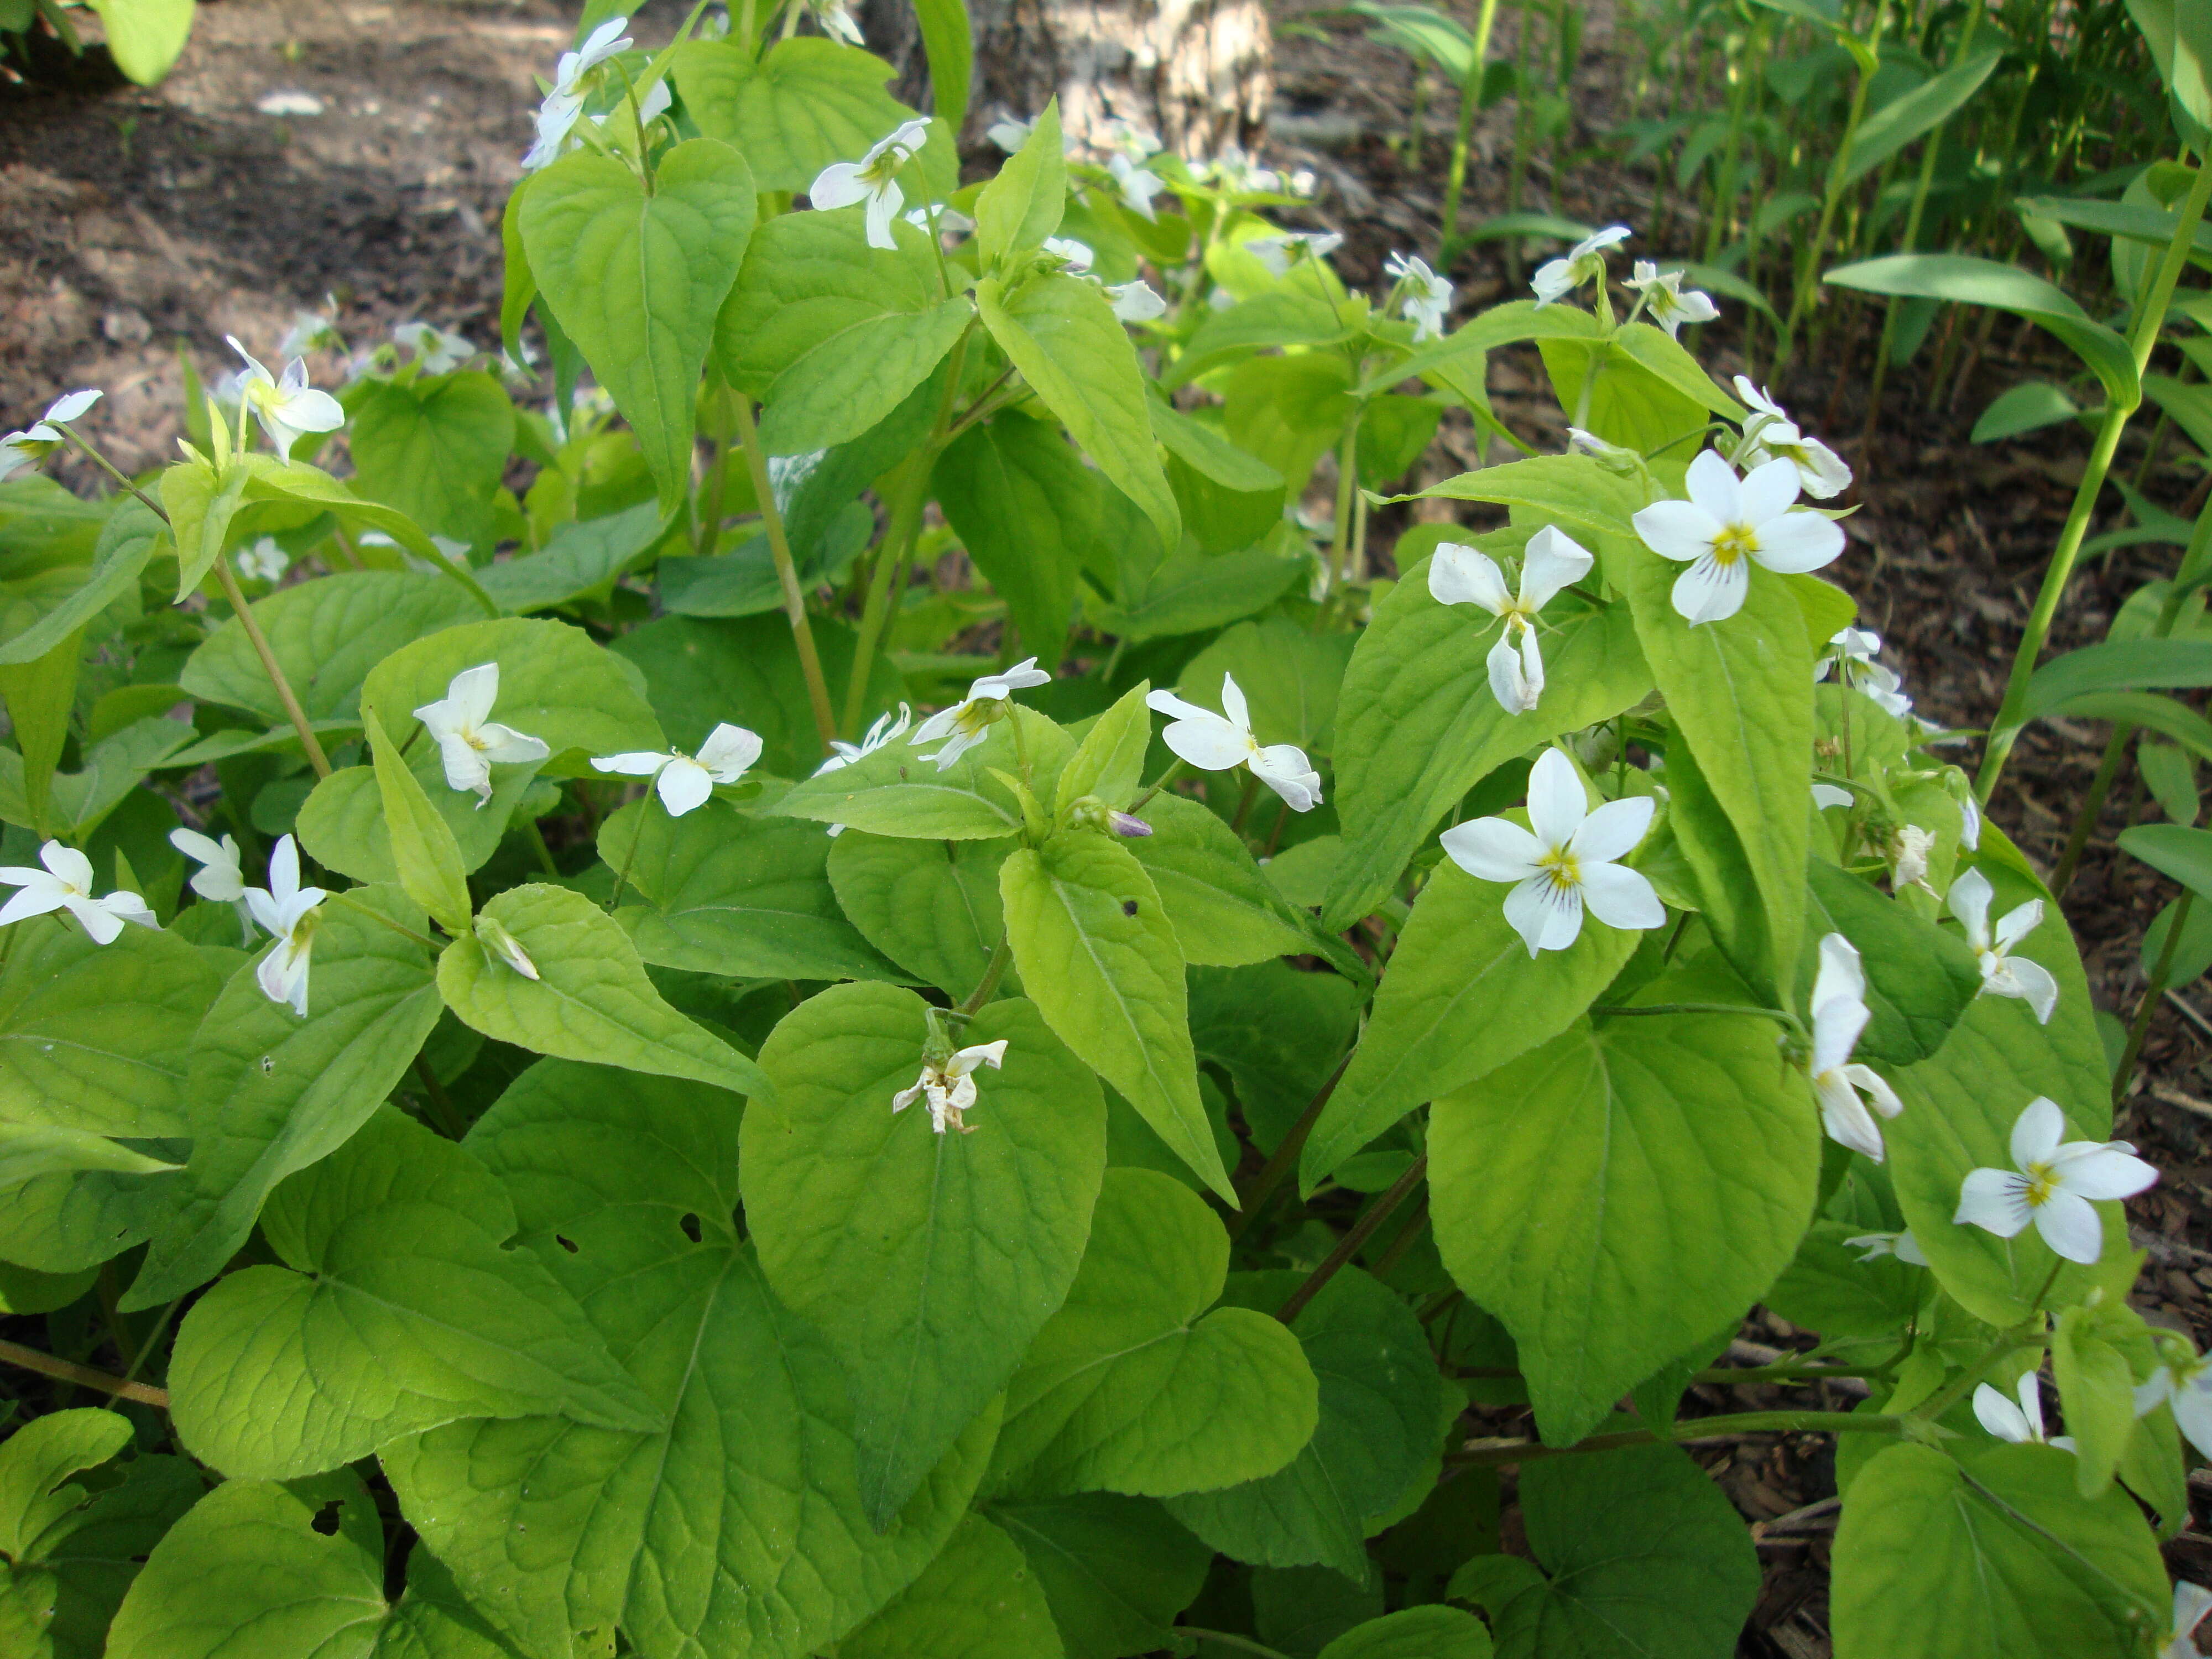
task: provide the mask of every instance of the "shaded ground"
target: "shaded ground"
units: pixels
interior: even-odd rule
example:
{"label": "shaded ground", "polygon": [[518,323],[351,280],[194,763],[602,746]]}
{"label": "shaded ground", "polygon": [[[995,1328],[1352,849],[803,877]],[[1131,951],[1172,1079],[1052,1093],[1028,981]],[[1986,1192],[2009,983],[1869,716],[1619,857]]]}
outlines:
{"label": "shaded ground", "polygon": [[[101,428],[126,466],[152,465],[171,454],[181,402],[180,343],[208,374],[229,368],[224,333],[269,352],[296,310],[336,296],[341,329],[359,347],[415,316],[489,340],[499,297],[498,215],[527,138],[534,84],[568,40],[567,14],[548,0],[495,6],[222,0],[202,8],[192,46],[164,86],[78,97],[0,88],[0,427],[21,425],[63,387],[100,384],[112,400]],[[1843,579],[1886,639],[1923,713],[1967,727],[1988,719],[2086,447],[2075,434],[1982,448],[1964,441],[1973,416],[1996,393],[2050,362],[2008,324],[1934,401],[1921,374],[1893,377],[1871,456],[1853,439],[1837,442],[1863,476]],[[1322,39],[1291,33],[1280,43],[1275,161],[1316,173],[1316,220],[1348,234],[1338,264],[1348,283],[1374,286],[1389,251],[1433,246],[1445,166],[1435,116],[1420,156],[1399,153],[1413,85],[1407,60],[1322,19]],[[2183,988],[2203,1018],[2163,1008],[2153,1026],[2145,1074],[2118,1127],[2168,1173],[2132,1212],[2154,1262],[2139,1302],[2150,1316],[2212,1339],[2212,989]],[[1760,1437],[1699,1453],[1747,1517],[1762,1523],[1767,1589],[1742,1652],[1798,1659],[1826,1655],[1825,1589],[1833,1455],[1820,1437]],[[2100,1007],[2131,1014],[2142,988],[2136,941],[2170,889],[2113,851],[2112,835],[2157,811],[2124,785],[2067,900]],[[2017,751],[1993,815],[2047,869],[2103,747],[2103,727],[2039,726]],[[1831,344],[1773,390],[1831,440],[1866,428],[1863,336],[1855,356]],[[1556,195],[1540,160],[1528,204],[1589,223],[1650,224],[1650,182],[1604,165],[1577,167]],[[2153,545],[2084,568],[2052,646],[2094,642],[2130,590],[2171,568],[2175,550]],[[1592,7],[1573,101],[1593,126],[1616,118],[1625,102],[1608,7]],[[1558,427],[1533,365],[1504,355],[1491,376],[1500,413],[1525,434]],[[1468,217],[1503,210],[1510,106],[1480,123]],[[1486,251],[1454,270],[1466,310],[1507,296],[1503,257]],[[1851,1403],[1765,1390],[1703,1389],[1688,1411]],[[2172,461],[2150,473],[2147,494],[2172,511],[2188,503],[2198,475]],[[2177,1570],[2212,1577],[2212,1530],[2201,1521],[2169,1551]],[[1468,432],[1449,426],[1431,478],[1478,464]],[[320,116],[270,117],[256,102],[277,91],[304,92],[322,103]],[[1729,324],[1705,345],[1732,372]],[[1774,1347],[1800,1340],[1770,1324],[1746,1334]],[[1522,1432],[1510,1415],[1490,1414],[1483,1433]],[[1663,254],[1689,245],[1679,208]],[[2132,477],[2147,425],[2121,451]]]}

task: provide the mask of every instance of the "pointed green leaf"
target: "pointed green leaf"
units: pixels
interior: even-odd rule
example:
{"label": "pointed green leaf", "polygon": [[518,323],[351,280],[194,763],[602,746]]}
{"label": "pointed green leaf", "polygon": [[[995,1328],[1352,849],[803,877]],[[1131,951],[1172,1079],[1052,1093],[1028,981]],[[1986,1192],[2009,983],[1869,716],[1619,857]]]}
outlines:
{"label": "pointed green leaf", "polygon": [[958,1000],[974,993],[1006,928],[998,872],[1012,846],[1010,841],[934,841],[871,835],[849,828],[832,841],[827,871],[842,911],[876,949],[915,976]]}
{"label": "pointed green leaf", "polygon": [[1001,895],[1015,962],[1048,1024],[1075,1053],[1121,1093],[1176,1153],[1228,1201],[1235,1199],[1199,1099],[1180,947],[1158,891],[1141,865],[1118,843],[1098,833],[1070,830],[1054,834],[1040,849],[1021,848],[1010,854],[1000,872]]}
{"label": "pointed green leaf", "polygon": [[44,657],[125,595],[136,591],[139,575],[168,533],[167,526],[150,507],[132,497],[119,500],[102,526],[82,582],[34,622],[0,644],[0,665],[29,664]]}
{"label": "pointed green leaf", "polygon": [[1241,837],[1202,803],[1163,792],[1138,815],[1152,826],[1153,834],[1126,842],[1127,851],[1153,880],[1186,961],[1194,965],[1240,966],[1327,948],[1260,870]]}
{"label": "pointed green leaf", "polygon": [[1029,1570],[1022,1551],[1004,1531],[980,1516],[969,1515],[919,1578],[838,1647],[839,1659],[1063,1659],[1063,1644],[1044,1593]]}
{"label": "pointed green leaf", "polygon": [[1493,1650],[1489,1632],[1470,1614],[1442,1605],[1431,1604],[1407,1607],[1357,1626],[1330,1642],[1322,1651],[1321,1659],[1492,1659]]}
{"label": "pointed green leaf", "polygon": [[931,489],[974,563],[1003,599],[1020,635],[1022,652],[1055,665],[1061,660],[1076,606],[1082,560],[1096,536],[1096,480],[1063,435],[1057,422],[1009,413],[970,427],[943,450],[931,473]]}
{"label": "pointed green leaf", "polygon": [[1546,1443],[1571,1444],[1594,1429],[1629,1388],[1722,1323],[1738,1318],[1790,1259],[1811,1216],[1820,1158],[1817,1113],[1802,1073],[1782,1066],[1771,1024],[1753,1018],[1702,1014],[1620,1018],[1576,1027],[1433,1107],[1429,1133],[1431,1209],[1439,1249],[1455,1279],[1513,1333]]}
{"label": "pointed green leaf", "polygon": [[427,531],[472,544],[479,558],[488,557],[495,541],[494,501],[515,440],[514,408],[496,377],[481,371],[463,371],[412,381],[373,383],[371,393],[353,411],[347,439],[356,471],[352,487],[359,493],[398,508]]}
{"label": "pointed green leaf", "polygon": [[145,1156],[93,1132],[54,1125],[33,1125],[0,1121],[0,1190],[12,1189],[42,1177],[85,1171],[151,1174],[178,1170],[183,1166]]}
{"label": "pointed green leaf", "polygon": [[87,1488],[67,1481],[69,1475],[107,1462],[131,1441],[131,1422],[119,1413],[89,1407],[55,1412],[21,1425],[0,1447],[0,1554],[16,1561],[40,1559],[40,1540],[88,1498]]}
{"label": "pointed green leaf", "polygon": [[[888,315],[919,316],[945,299],[928,234],[901,220],[892,225],[895,251],[869,246],[860,215],[840,212],[807,212],[769,218],[749,246],[747,259],[717,321],[716,359],[732,385],[757,397],[765,395],[778,376],[803,356],[842,332]],[[898,124],[895,116],[844,158],[851,161]]]}
{"label": "pointed green leaf", "polygon": [[[804,191],[831,161],[855,161],[915,112],[891,97],[884,88],[894,71],[882,58],[819,36],[795,36],[780,40],[756,58],[751,50],[734,41],[693,40],[678,49],[673,76],[703,132],[735,148],[750,163],[759,191]],[[956,185],[957,163],[945,119],[939,119],[913,167],[922,175],[905,191],[909,202],[945,199]]]}
{"label": "pointed green leaf", "polygon": [[468,929],[471,909],[461,851],[450,827],[432,806],[422,784],[395,748],[373,709],[364,708],[362,716],[374,761],[374,774],[392,856],[403,890],[448,933],[458,935]]}
{"label": "pointed green leaf", "polygon": [[1151,713],[1146,702],[1151,682],[1141,681],[1096,720],[1060,777],[1054,805],[1055,812],[1063,813],[1079,799],[1092,795],[1116,811],[1129,806],[1142,782],[1142,769],[1152,737]]}
{"label": "pointed green leaf", "polygon": [[[779,799],[772,811],[881,834],[935,840],[994,840],[1012,834],[1023,826],[1022,814],[1014,795],[992,775],[1019,770],[1012,718],[995,726],[984,743],[959,756],[950,769],[940,769],[933,758],[935,747],[916,747],[909,738],[898,739],[841,769],[805,780]],[[1074,745],[1054,722],[1016,705],[1028,755],[1055,776]]]}
{"label": "pointed green leaf", "polygon": [[629,167],[609,156],[581,153],[556,162],[535,179],[522,210],[520,232],[542,296],[637,434],[665,508],[689,488],[698,385],[720,307],[736,277],[756,217],[756,188],[780,188],[770,178],[756,180],[743,155],[712,137],[680,143],[659,158],[649,194]]}
{"label": "pointed green leaf", "polygon": [[1052,98],[1037,115],[1024,143],[980,193],[975,209],[977,246],[986,264],[1040,247],[1059,228],[1066,204],[1066,173],[1057,99]]}
{"label": "pointed green leaf", "polygon": [[787,1304],[822,1328],[851,1373],[862,1494],[879,1525],[896,1515],[965,1425],[1005,1387],[1038,1330],[1061,1304],[1076,1273],[1105,1161],[1105,1106],[1092,1079],[1021,1000],[994,1002],[958,1030],[963,1046],[1007,1041],[1001,1069],[979,1069],[969,1133],[933,1133],[926,1103],[894,1114],[892,1097],[915,1084],[928,1032],[920,997],[888,986],[843,985],[821,994],[783,1019],[761,1051],[761,1065],[776,1085],[775,1103],[751,1106],[743,1130],[745,1212],[770,1284]]}
{"label": "pointed green leaf", "polygon": [[768,393],[758,434],[765,452],[773,456],[803,455],[860,437],[888,416],[932,374],[970,325],[975,310],[965,295],[957,295],[918,313],[890,311],[839,331],[799,357],[780,374]]}
{"label": "pointed green leaf", "polygon": [[991,1504],[983,1512],[1019,1545],[1049,1604],[1068,1659],[1123,1659],[1168,1645],[1168,1627],[1198,1594],[1206,1579],[1212,1553],[1168,1514],[1158,1501],[1099,1492],[1053,1498],[1009,1500]]}

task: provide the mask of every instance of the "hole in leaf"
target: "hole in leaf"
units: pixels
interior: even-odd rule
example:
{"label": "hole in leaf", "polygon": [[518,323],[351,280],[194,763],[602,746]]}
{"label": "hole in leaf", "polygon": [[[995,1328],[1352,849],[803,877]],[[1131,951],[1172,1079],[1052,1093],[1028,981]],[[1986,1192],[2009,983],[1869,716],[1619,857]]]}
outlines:
{"label": "hole in leaf", "polygon": [[325,1502],[318,1511],[311,1522],[312,1528],[318,1534],[325,1536],[333,1535],[338,1531],[341,1514],[343,1505],[343,1500],[334,1498]]}
{"label": "hole in leaf", "polygon": [[1134,917],[1139,915],[1139,902],[1134,899],[1126,899],[1122,904],[1122,911],[1125,916]]}
{"label": "hole in leaf", "polygon": [[700,1217],[696,1212],[686,1212],[679,1219],[679,1226],[687,1237],[695,1243],[702,1242],[703,1237],[703,1230]]}
{"label": "hole in leaf", "polygon": [[556,1234],[556,1241],[564,1250],[572,1255],[578,1254],[580,1247],[572,1240],[566,1237]]}

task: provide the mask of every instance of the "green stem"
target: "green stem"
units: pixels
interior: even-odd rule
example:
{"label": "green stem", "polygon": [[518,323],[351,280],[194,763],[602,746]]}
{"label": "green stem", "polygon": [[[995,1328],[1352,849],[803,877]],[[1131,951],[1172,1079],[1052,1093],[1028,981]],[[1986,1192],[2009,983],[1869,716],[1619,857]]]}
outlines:
{"label": "green stem", "polygon": [[434,953],[441,949],[435,940],[395,921],[375,909],[357,902],[345,890],[329,893],[329,900],[375,921]]}
{"label": "green stem", "polygon": [[2150,1019],[2168,982],[2178,947],[2185,932],[2195,896],[2194,890],[2185,888],[2173,910],[2167,933],[2130,1028],[2124,1048],[2115,1072],[2112,1093],[2112,1104],[2118,1109],[2124,1098],[2146,1039]]}
{"label": "green stem", "polygon": [[836,723],[781,514],[776,503],[748,397],[739,392],[732,398],[738,435],[744,449],[750,473],[805,679],[814,722],[823,755],[829,755],[837,733]]}
{"label": "green stem", "polygon": [[1401,1177],[1370,1205],[1334,1249],[1277,1311],[1278,1320],[1290,1325],[1334,1276],[1357,1254],[1382,1224],[1421,1183],[1425,1175],[1427,1159],[1425,1152],[1417,1157]]}
{"label": "green stem", "polygon": [[0,1340],[0,1363],[8,1363],[54,1379],[91,1389],[167,1411],[170,1397],[165,1390],[115,1376],[3,1340]]}
{"label": "green stem", "polygon": [[1010,933],[1003,933],[988,959],[985,970],[975,990],[960,1006],[960,1013],[971,1016],[985,1006],[995,994],[1012,958]]}
{"label": "green stem", "polygon": [[451,1139],[458,1141],[465,1138],[467,1128],[447,1091],[425,1057],[419,1052],[414,1058],[413,1067],[441,1126]]}
{"label": "green stem", "polygon": [[[1812,306],[1835,215],[1844,191],[1844,177],[1867,108],[1873,74],[1863,66],[1858,66],[1850,106],[1838,148],[1830,167],[1814,235],[1800,266],[1791,308],[1782,329],[1771,371],[1778,375],[1790,358],[1799,325]],[[1888,21],[1888,0],[1880,0],[1869,46],[1876,54]]]}
{"label": "green stem", "polygon": [[1338,456],[1339,476],[1326,598],[1333,600],[1345,577],[1346,559],[1352,526],[1353,496],[1357,482],[1357,444],[1362,410],[1356,408],[1341,438]]}
{"label": "green stem", "polygon": [[1599,1452],[1668,1440],[1677,1443],[1758,1433],[1902,1432],[1911,1419],[1887,1413],[1774,1411],[1731,1414],[1680,1421],[1672,1426],[1681,1432],[1662,1435],[1649,1429],[1635,1429],[1594,1436],[1567,1447],[1554,1447],[1527,1440],[1511,1441],[1445,1454],[1444,1462],[1461,1467],[1510,1465],[1547,1457]]}
{"label": "green stem", "polygon": [[1489,45],[1499,0],[1481,0],[1468,66],[1461,90],[1461,104],[1449,164],[1438,246],[1438,269],[1448,269],[1456,252],[1457,224],[1471,145],[1472,130],[1480,111],[1480,97],[1486,75]]}
{"label": "green stem", "polygon": [[156,1345],[181,1304],[183,1297],[179,1297],[166,1305],[160,1316],[140,1344],[123,1379],[125,1383],[133,1382],[152,1354]]}
{"label": "green stem", "polygon": [[626,884],[641,842],[644,825],[652,809],[653,790],[649,783],[640,800],[640,815],[623,863],[605,907],[606,914],[612,915]]}
{"label": "green stem", "polygon": [[1151,800],[1180,777],[1186,769],[1186,763],[1178,757],[1149,787],[1146,788],[1132,803],[1127,811],[1132,814],[1139,813]]}
{"label": "green stem", "polygon": [[1285,1175],[1295,1164],[1310,1133],[1351,1061],[1352,1053],[1347,1052],[1249,1186],[1239,1195],[1238,1213],[1229,1220],[1227,1231],[1232,1243],[1246,1231]]}
{"label": "green stem", "polygon": [[927,449],[910,454],[904,464],[885,535],[872,569],[848,687],[843,724],[848,735],[857,735],[877,652],[888,624],[895,575],[907,562],[919,534],[929,469]]}
{"label": "green stem", "polygon": [[[2061,602],[2122,434],[2137,404],[2108,395],[2106,410],[2065,524],[2015,653],[2002,702],[1990,731],[1976,788],[1979,800],[1987,804],[2027,719],[2026,703],[2028,684]],[[2198,165],[2161,264],[2139,307],[2130,340],[2138,379],[2147,368],[2178,280],[2212,195],[2212,164]]]}

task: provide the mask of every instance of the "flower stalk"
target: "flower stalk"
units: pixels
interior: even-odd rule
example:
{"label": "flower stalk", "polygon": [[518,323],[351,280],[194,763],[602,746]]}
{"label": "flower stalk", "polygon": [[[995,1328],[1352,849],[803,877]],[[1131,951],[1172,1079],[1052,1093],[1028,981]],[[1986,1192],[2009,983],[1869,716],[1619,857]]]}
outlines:
{"label": "flower stalk", "polygon": [[824,755],[830,754],[839,732],[780,509],[776,502],[748,397],[738,392],[730,399],[738,435],[744,448],[763,526],[794,640],[817,731]]}

